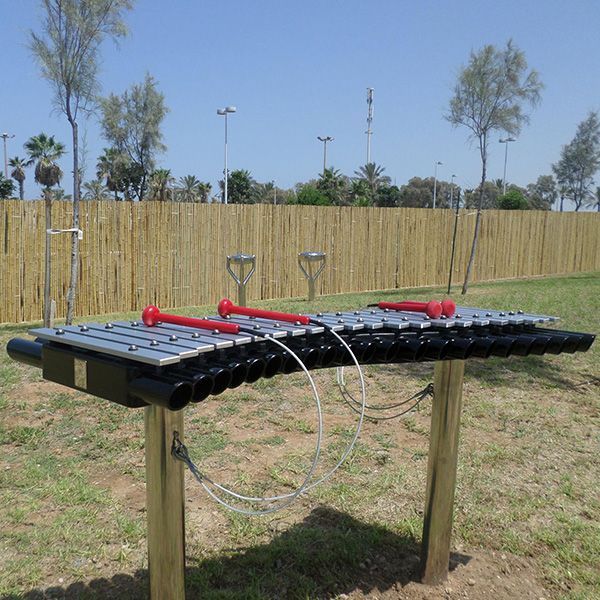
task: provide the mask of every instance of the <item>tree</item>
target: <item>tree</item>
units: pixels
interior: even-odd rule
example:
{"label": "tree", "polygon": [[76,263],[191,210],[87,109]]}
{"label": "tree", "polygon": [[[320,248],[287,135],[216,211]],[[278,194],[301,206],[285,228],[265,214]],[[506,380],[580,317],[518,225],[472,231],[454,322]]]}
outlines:
{"label": "tree", "polygon": [[149,197],[154,200],[158,200],[163,202],[169,199],[169,196],[172,196],[172,189],[169,187],[174,180],[169,169],[157,169],[150,175],[149,186]]}
{"label": "tree", "polygon": [[296,194],[295,203],[299,205],[310,205],[327,206],[331,205],[330,199],[314,185],[309,183],[300,186]]}
{"label": "tree", "polygon": [[339,206],[348,204],[348,179],[339,170],[333,168],[326,168],[320,176],[316,185],[317,189],[329,199],[329,203],[335,205]]}
{"label": "tree", "polygon": [[589,204],[590,208],[596,208],[599,213],[600,211],[600,187],[596,187],[594,199]]}
{"label": "tree", "polygon": [[86,200],[95,201],[101,201],[105,200],[110,199],[110,191],[103,183],[100,179],[96,179],[83,184],[83,188],[85,191],[83,198]]}
{"label": "tree", "polygon": [[371,201],[375,196],[377,191],[380,186],[385,185],[389,186],[391,182],[390,176],[383,175],[384,167],[371,162],[360,167],[355,173],[355,179],[365,181],[370,191]]}
{"label": "tree", "polygon": [[585,120],[579,124],[575,136],[571,142],[562,148],[560,160],[552,168],[559,185],[565,189],[565,196],[574,202],[576,212],[580,209],[592,195],[593,177],[600,167],[600,123],[597,112],[592,111]]}
{"label": "tree", "polygon": [[114,200],[119,200],[118,192],[124,193],[125,199],[130,199],[131,190],[130,185],[133,175],[133,170],[131,161],[129,157],[115,148],[105,148],[102,155],[97,159],[96,172],[97,178],[106,182],[106,186],[114,195]]}
{"label": "tree", "polygon": [[499,209],[506,210],[523,210],[529,208],[527,200],[521,191],[517,189],[510,189],[506,194],[499,196],[497,203]]}
{"label": "tree", "polygon": [[[132,0],[41,0],[44,13],[41,35],[30,31],[30,47],[41,68],[42,74],[54,89],[54,101],[57,109],[64,113],[72,129],[73,171],[73,229],[79,229],[80,172],[79,159],[78,118],[80,109],[84,113],[93,108],[98,86],[97,77],[99,52],[101,44],[106,37],[116,40],[126,34],[126,28],[122,18],[123,12],[131,8]],[[72,235],[71,256],[71,272],[67,298],[66,325],[72,324],[78,273],[79,235],[74,231]]]}
{"label": "tree", "polygon": [[349,196],[350,202],[354,205],[361,205],[365,201],[371,204],[372,202],[371,191],[368,182],[364,179],[354,178],[350,183]]}
{"label": "tree", "polygon": [[200,199],[200,203],[208,203],[210,195],[212,188],[212,184],[208,182],[200,182],[198,188]]}
{"label": "tree", "polygon": [[540,175],[536,182],[527,186],[527,199],[530,208],[536,210],[551,210],[558,196],[558,192],[556,187],[556,183],[552,175]]}
{"label": "tree", "polygon": [[397,186],[380,185],[377,191],[374,202],[375,205],[381,207],[393,207],[401,205],[401,198],[402,198],[400,190]]}
{"label": "tree", "polygon": [[150,174],[155,170],[156,154],[166,151],[166,147],[162,142],[161,124],[168,111],[163,94],[157,90],[157,82],[151,75],[147,74],[143,83],[134,85],[120,96],[113,94],[100,101],[102,115],[101,126],[104,138],[119,152],[127,156],[130,161],[130,167],[134,173],[140,173],[139,182],[135,176],[129,178],[135,195],[140,202],[144,199]]}
{"label": "tree", "polygon": [[462,290],[464,295],[467,291],[476,251],[487,171],[489,135],[494,131],[504,132],[508,135],[517,135],[523,126],[528,123],[528,115],[523,111],[526,105],[534,106],[539,102],[542,84],[536,71],[532,70],[527,73],[527,63],[524,54],[509,40],[504,49],[500,50],[491,45],[486,45],[478,53],[472,52],[467,66],[461,69],[446,119],[454,126],[465,126],[470,132],[470,137],[477,141],[482,166],[479,197],[473,241]]}
{"label": "tree", "polygon": [[187,175],[183,177],[180,177],[178,189],[179,195],[179,201],[190,203],[198,202],[200,198],[200,194],[199,187],[201,183],[194,175]]}
{"label": "tree", "polygon": [[489,209],[495,209],[498,207],[497,202],[498,198],[502,195],[502,186],[498,187],[496,182],[486,181],[483,187],[483,198],[480,197],[480,188],[472,189],[466,189],[464,192],[464,208],[471,209],[477,208],[481,204],[482,210]]}
{"label": "tree", "polygon": [[17,181],[19,186],[19,194],[20,200],[24,200],[24,182],[26,178],[25,169],[27,165],[27,161],[18,157],[14,157],[9,160],[9,164],[12,168],[11,173],[11,177]]}
{"label": "tree", "polygon": [[[228,179],[228,203],[251,204],[256,203],[257,197],[257,184],[248,170],[241,169],[230,171]],[[219,186],[224,194],[224,181],[220,179]]]}
{"label": "tree", "polygon": [[14,186],[13,182],[9,179],[4,177],[4,175],[0,172],[0,199],[5,200],[11,198],[14,192]]}
{"label": "tree", "polygon": [[42,133],[31,138],[25,143],[24,147],[29,157],[27,164],[35,164],[34,178],[36,182],[44,187],[46,236],[45,259],[44,304],[44,327],[50,327],[50,302],[51,252],[50,241],[51,237],[48,231],[52,229],[52,187],[60,183],[62,172],[57,162],[65,153],[65,148],[62,143],[55,141],[54,137]]}

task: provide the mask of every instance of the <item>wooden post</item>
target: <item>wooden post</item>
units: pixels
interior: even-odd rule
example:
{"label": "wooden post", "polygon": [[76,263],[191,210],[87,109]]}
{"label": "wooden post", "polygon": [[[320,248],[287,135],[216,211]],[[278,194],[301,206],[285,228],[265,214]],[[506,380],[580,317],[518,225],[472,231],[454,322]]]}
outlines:
{"label": "wooden post", "polygon": [[448,573],[457,465],[457,456],[459,436],[464,368],[464,360],[452,360],[435,362],[434,389],[428,463],[426,499],[424,518],[421,563],[422,583],[436,585],[446,580]]}
{"label": "wooden post", "polygon": [[174,431],[178,431],[181,437],[183,430],[183,411],[172,411],[158,406],[152,405],[145,408],[145,440],[148,555],[150,590],[150,600],[183,600],[185,596],[184,574],[185,562],[184,489],[183,463],[172,457],[171,452]]}

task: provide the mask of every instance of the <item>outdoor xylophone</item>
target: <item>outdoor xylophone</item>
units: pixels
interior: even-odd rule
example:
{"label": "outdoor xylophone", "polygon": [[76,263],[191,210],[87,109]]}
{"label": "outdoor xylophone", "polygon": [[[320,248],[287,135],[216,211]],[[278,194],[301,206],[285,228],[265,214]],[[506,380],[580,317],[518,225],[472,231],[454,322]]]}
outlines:
{"label": "outdoor xylophone", "polygon": [[[175,459],[183,460],[212,498],[233,509],[219,494],[238,501],[267,502],[266,510],[238,511],[261,515],[288,504],[302,493],[328,478],[351,452],[364,416],[374,417],[380,408],[367,405],[361,365],[433,361],[435,368],[421,562],[423,583],[440,584],[448,575],[464,366],[465,359],[569,353],[588,350],[596,336],[544,327],[558,319],[511,309],[503,311],[457,306],[451,301],[380,303],[361,310],[298,315],[237,307],[225,299],[219,305],[216,317],[194,318],[164,314],[151,305],[144,310],[141,320],[31,329],[32,339],[13,338],[7,345],[8,354],[15,360],[42,368],[43,378],[131,408],[145,407],[145,440],[150,598],[178,600],[185,598],[184,570],[185,566],[184,489],[182,463]],[[302,484],[293,492],[270,497],[255,498],[240,495],[212,481],[192,463],[180,437],[183,431],[183,407],[247,382],[303,370],[310,383],[318,413],[317,441],[313,461]],[[309,371],[337,366],[337,381],[343,398],[360,416],[353,438],[334,468],[316,480],[315,474],[322,434],[322,414],[318,393]],[[354,399],[345,385],[343,369],[352,364],[358,369],[362,400]],[[407,399],[386,408],[406,407]]]}
{"label": "outdoor xylophone", "polygon": [[9,341],[7,351],[13,359],[42,368],[44,378],[132,408],[156,404],[175,410],[242,384],[300,370],[298,362],[282,346],[274,347],[270,339],[277,340],[300,357],[308,370],[353,364],[351,357],[331,331],[347,343],[361,364],[401,363],[458,359],[518,356],[567,353],[588,350],[594,339],[594,335],[539,327],[557,321],[555,317],[509,310],[503,311],[464,307],[455,308],[453,303],[399,303],[382,302],[377,306],[355,311],[294,315],[236,307],[228,301],[221,301],[219,316],[199,319],[162,314],[154,307],[146,308],[143,321],[121,321],[32,329],[33,340],[16,338]]}

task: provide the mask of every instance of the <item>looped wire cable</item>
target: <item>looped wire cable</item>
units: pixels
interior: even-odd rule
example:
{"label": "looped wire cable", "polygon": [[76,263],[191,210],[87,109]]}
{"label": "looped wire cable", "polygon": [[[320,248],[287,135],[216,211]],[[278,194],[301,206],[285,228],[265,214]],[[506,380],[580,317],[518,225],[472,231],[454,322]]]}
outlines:
{"label": "looped wire cable", "polygon": [[[317,440],[312,461],[305,478],[299,487],[291,493],[272,497],[255,497],[239,494],[216,482],[198,469],[189,456],[187,449],[179,439],[178,435],[173,439],[172,454],[176,459],[181,460],[186,464],[198,482],[215,501],[228,509],[238,513],[253,516],[260,516],[275,512],[288,506],[301,494],[308,489],[319,460],[322,439],[323,427],[322,408],[320,398],[313,379],[302,360],[290,349],[282,343],[271,337],[265,336],[265,340],[273,343],[281,347],[293,357],[305,373],[311,386],[317,410],[318,422]],[[251,502],[281,502],[276,506],[258,510],[241,508],[227,502],[211,489],[209,485],[236,499]]]}

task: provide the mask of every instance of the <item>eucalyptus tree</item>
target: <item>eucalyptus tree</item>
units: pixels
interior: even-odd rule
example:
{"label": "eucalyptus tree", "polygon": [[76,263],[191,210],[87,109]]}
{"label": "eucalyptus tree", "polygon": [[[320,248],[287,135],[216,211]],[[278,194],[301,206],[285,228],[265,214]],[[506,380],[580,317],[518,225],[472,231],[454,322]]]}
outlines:
{"label": "eucalyptus tree", "polygon": [[44,305],[44,324],[47,328],[50,324],[50,294],[51,260],[50,234],[48,233],[52,228],[52,188],[60,183],[63,173],[57,162],[65,153],[65,147],[62,143],[55,141],[54,137],[42,133],[31,138],[25,143],[24,147],[29,157],[27,164],[35,164],[34,178],[36,182],[43,186],[45,205],[45,217],[46,233],[45,258]]}
{"label": "eucalyptus tree", "polygon": [[530,208],[537,210],[551,210],[558,196],[558,192],[555,181],[552,175],[540,175],[535,183],[529,184],[527,186],[527,197]]}
{"label": "eucalyptus tree", "polygon": [[101,126],[104,138],[116,149],[128,157],[131,162],[131,167],[140,175],[139,180],[131,178],[131,184],[135,195],[140,202],[144,199],[147,189],[149,177],[155,168],[157,154],[167,149],[162,140],[161,124],[168,111],[163,94],[158,89],[156,80],[148,73],[143,83],[135,84],[121,95],[112,94],[100,101],[102,115]]}
{"label": "eucalyptus tree", "polygon": [[[80,173],[78,123],[79,115],[93,110],[99,85],[97,77],[101,43],[107,38],[117,40],[127,33],[122,14],[132,7],[133,0],[41,0],[43,15],[40,33],[30,32],[29,46],[41,68],[42,74],[53,86],[55,107],[66,116],[72,131],[73,183],[73,230],[79,229]],[[72,235],[70,283],[67,294],[66,324],[72,324],[78,275],[79,238],[75,230]]]}
{"label": "eucalyptus tree", "polygon": [[461,68],[446,118],[454,127],[461,126],[468,128],[470,138],[477,142],[482,167],[476,218],[472,245],[462,290],[464,295],[467,291],[476,251],[487,172],[488,146],[492,132],[502,132],[507,135],[516,136],[529,120],[524,107],[534,106],[540,101],[542,86],[538,73],[534,70],[529,71],[525,55],[509,40],[503,50],[487,44],[478,52],[472,51],[468,65]]}
{"label": "eucalyptus tree", "polygon": [[24,182],[26,178],[25,169],[27,166],[27,161],[16,156],[9,160],[9,164],[12,168],[11,173],[11,177],[17,181],[19,186],[19,194],[20,200],[24,200]]}
{"label": "eucalyptus tree", "polygon": [[578,125],[577,131],[572,141],[563,147],[559,161],[551,167],[559,185],[563,187],[566,197],[575,203],[575,211],[579,211],[582,207],[592,196],[593,177],[600,167],[600,123],[597,112],[592,111],[585,120]]}

